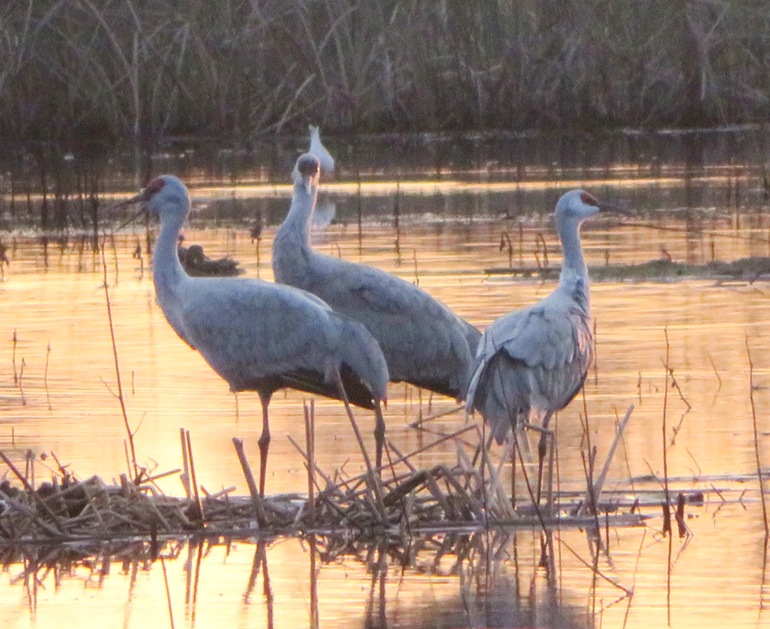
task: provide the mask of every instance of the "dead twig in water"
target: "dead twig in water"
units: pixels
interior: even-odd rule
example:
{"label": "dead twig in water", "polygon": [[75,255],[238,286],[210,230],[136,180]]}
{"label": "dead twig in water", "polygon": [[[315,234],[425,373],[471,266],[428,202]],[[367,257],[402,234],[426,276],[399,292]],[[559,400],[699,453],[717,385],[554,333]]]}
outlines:
{"label": "dead twig in water", "polygon": [[131,457],[131,464],[133,468],[133,474],[135,482],[139,479],[140,473],[140,468],[137,462],[134,438],[134,433],[131,428],[129,421],[122,388],[120,367],[114,328],[109,291],[109,287],[107,273],[107,267],[104,242],[101,246],[101,258],[103,270],[103,282],[110,334],[111,338],[116,376],[117,392],[117,396],[120,406],[125,429],[126,430]]}
{"label": "dead twig in water", "polygon": [[44,373],[44,385],[48,407],[48,410],[51,411],[52,407],[50,399],[50,395],[48,385],[48,373],[50,357],[51,350],[51,346],[50,341],[47,346],[47,350],[46,357]]}
{"label": "dead twig in water", "polygon": [[24,358],[22,358],[19,372],[18,377],[18,387],[21,397],[22,405],[26,407],[26,398],[24,392],[22,383],[24,370],[26,366],[26,362]]}
{"label": "dead twig in water", "polygon": [[717,392],[721,390],[722,386],[722,380],[720,375],[717,369],[711,354],[707,351],[707,355],[713,370],[716,376],[718,381],[718,385]]}
{"label": "dead twig in water", "polygon": [[745,341],[749,365],[749,385],[750,401],[752,413],[754,447],[761,501],[765,534],[765,545],[770,538],[770,531],[766,504],[761,461],[759,450],[758,431],[757,417],[754,396],[754,383],[753,379],[754,367],[747,334]]}
{"label": "dead twig in water", "polygon": [[663,530],[663,534],[668,534],[667,577],[666,585],[667,593],[667,621],[670,626],[671,622],[671,588],[673,539],[671,534],[670,511],[670,501],[668,471],[667,450],[667,412],[669,381],[669,375],[673,372],[669,366],[670,350],[670,346],[667,325],[664,329],[664,333],[666,345],[666,351],[664,364],[665,374],[662,425],[662,449],[664,476],[663,480],[664,486],[664,496],[663,513],[664,517]]}
{"label": "dead twig in water", "polygon": [[508,264],[511,269],[514,267],[512,261],[513,257],[513,248],[511,240],[508,232],[504,231],[501,234],[501,238],[499,248],[500,252],[501,251],[506,248],[506,241],[507,243]]}
{"label": "dead twig in water", "polygon": [[617,426],[615,436],[607,455],[605,462],[600,473],[593,486],[593,490],[586,493],[583,503],[578,510],[576,515],[582,515],[585,511],[587,504],[598,505],[600,501],[603,488],[609,469],[611,463],[618,445],[623,438],[624,431],[627,424],[630,419],[634,406],[630,404],[624,417]]}
{"label": "dead twig in water", "polygon": [[14,386],[18,385],[18,374],[16,362],[16,355],[18,339],[17,336],[17,331],[18,330],[14,329],[12,337],[12,361],[14,376]]}

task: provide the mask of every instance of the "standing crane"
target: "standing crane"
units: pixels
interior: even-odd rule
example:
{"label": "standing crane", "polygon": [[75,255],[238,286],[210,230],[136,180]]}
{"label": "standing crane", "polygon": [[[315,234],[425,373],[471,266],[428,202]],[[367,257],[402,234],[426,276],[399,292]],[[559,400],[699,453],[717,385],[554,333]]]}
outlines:
{"label": "standing crane", "polygon": [[158,301],[168,322],[181,339],[200,353],[213,370],[227,382],[233,392],[256,390],[261,400],[263,424],[260,440],[260,492],[263,496],[270,438],[268,408],[271,397],[276,390],[287,387],[342,400],[376,412],[377,466],[381,465],[381,454],[385,428],[379,404],[386,401],[388,376],[387,365],[376,341],[363,325],[335,312],[318,297],[297,289],[256,279],[191,277],[184,271],[177,254],[177,238],[190,209],[190,199],[185,185],[176,176],[164,175],[153,179],[136,197],[125,203],[140,202],[159,217],[161,226],[153,257],[153,276]]}
{"label": "standing crane", "polygon": [[337,311],[363,323],[377,340],[387,361],[391,381],[403,381],[460,400],[464,399],[473,364],[473,354],[480,337],[480,332],[417,286],[379,269],[318,253],[311,248],[309,226],[316,201],[320,166],[317,158],[309,153],[299,157],[293,172],[294,188],[290,209],[274,240],[272,264],[276,281],[303,289],[318,296]]}
{"label": "standing crane", "polygon": [[580,228],[583,221],[610,206],[602,205],[590,194],[582,190],[570,190],[558,200],[554,214],[556,230],[563,249],[563,263],[558,286],[552,293],[536,304],[501,316],[487,327],[481,339],[476,357],[476,366],[468,389],[466,412],[479,411],[491,429],[491,436],[499,443],[504,442],[510,430],[519,431],[524,427],[534,427],[541,432],[539,444],[538,503],[546,448],[546,437],[554,435],[547,429],[552,415],[567,406],[581,388],[593,358],[592,334],[589,304],[589,278],[580,243]]}

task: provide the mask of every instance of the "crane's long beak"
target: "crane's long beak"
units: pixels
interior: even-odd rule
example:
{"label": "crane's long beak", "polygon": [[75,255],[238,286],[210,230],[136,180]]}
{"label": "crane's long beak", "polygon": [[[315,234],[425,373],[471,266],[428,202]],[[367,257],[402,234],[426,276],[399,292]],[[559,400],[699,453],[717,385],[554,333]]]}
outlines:
{"label": "crane's long beak", "polygon": [[[135,203],[144,203],[147,199],[147,191],[144,189],[131,198],[117,203],[109,207],[105,212],[109,213]],[[116,227],[114,231],[119,231],[136,220],[140,216],[146,213],[146,208],[143,204],[139,209],[139,210],[132,214],[124,221]]]}

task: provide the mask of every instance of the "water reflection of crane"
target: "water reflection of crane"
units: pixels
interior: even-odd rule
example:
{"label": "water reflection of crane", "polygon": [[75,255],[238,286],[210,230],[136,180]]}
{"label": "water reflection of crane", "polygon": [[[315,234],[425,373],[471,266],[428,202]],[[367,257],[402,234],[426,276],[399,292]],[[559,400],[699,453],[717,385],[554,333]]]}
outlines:
{"label": "water reflection of crane", "polygon": [[[367,569],[371,575],[363,626],[372,629],[396,626],[414,629],[473,627],[492,629],[528,628],[555,629],[588,629],[595,626],[591,610],[585,606],[584,595],[572,592],[562,585],[561,566],[555,561],[553,533],[543,534],[539,560],[507,560],[502,558],[526,557],[533,549],[524,539],[503,531],[467,535],[445,536],[440,541],[417,539],[414,563],[406,564],[400,552],[389,553],[386,547],[355,548],[359,557],[367,557]],[[413,597],[392,596],[397,581],[407,583],[414,592]],[[403,571],[394,578],[394,563]],[[419,583],[412,577],[412,573],[419,574]],[[426,578],[424,566],[431,566]],[[437,549],[433,558],[428,549]]]}
{"label": "water reflection of crane", "polygon": [[317,297],[293,288],[256,279],[190,277],[181,266],[177,251],[177,238],[189,211],[190,202],[187,189],[177,177],[165,175],[151,181],[144,190],[129,202],[143,202],[146,208],[159,216],[161,225],[153,256],[153,275],[158,301],[170,325],[187,344],[199,351],[208,364],[229,384],[232,391],[256,390],[260,396],[263,414],[263,427],[260,439],[260,493],[264,493],[265,475],[270,438],[268,408],[272,394],[280,388],[289,387],[351,402],[362,407],[376,409],[379,453],[382,447],[384,424],[378,405],[385,399],[388,377],[385,360],[376,342],[363,326],[337,314]]}
{"label": "water reflection of crane", "polygon": [[311,248],[308,225],[315,206],[319,174],[319,159],[306,153],[298,158],[294,171],[294,194],[289,212],[276,235],[273,246],[273,270],[277,281],[309,291],[322,299],[337,311],[363,323],[378,341],[387,361],[391,380],[405,382],[459,399],[463,399],[471,371],[474,351],[480,337],[479,331],[414,284],[378,269],[318,253]]}
{"label": "water reflection of crane", "polygon": [[599,212],[601,205],[593,196],[581,190],[572,190],[563,195],[557,203],[554,214],[557,233],[562,244],[564,260],[557,289],[537,304],[502,316],[488,326],[482,337],[477,354],[477,364],[468,390],[467,403],[468,412],[479,411],[491,428],[491,436],[499,443],[503,442],[511,429],[520,433],[523,426],[534,427],[541,432],[539,448],[538,496],[539,501],[547,437],[553,435],[548,429],[551,416],[570,402],[581,388],[593,356],[592,333],[590,323],[588,274],[581,247],[579,231],[583,221]]}

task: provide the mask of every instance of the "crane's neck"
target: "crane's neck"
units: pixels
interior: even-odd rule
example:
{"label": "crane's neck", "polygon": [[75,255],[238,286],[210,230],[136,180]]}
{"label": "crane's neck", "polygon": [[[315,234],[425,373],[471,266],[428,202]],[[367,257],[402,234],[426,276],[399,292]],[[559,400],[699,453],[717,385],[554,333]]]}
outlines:
{"label": "crane's neck", "polygon": [[166,311],[174,292],[183,280],[188,277],[182,266],[178,256],[178,236],[183,222],[172,218],[161,223],[161,229],[155,247],[153,257],[153,277],[158,300],[162,308]]}
{"label": "crane's neck", "polygon": [[312,185],[309,193],[304,185],[295,183],[293,195],[289,211],[278,232],[275,239],[274,251],[280,249],[297,253],[305,253],[310,251],[310,228],[311,218],[316,204],[317,192],[317,187]]}
{"label": "crane's neck", "polygon": [[560,223],[557,228],[559,238],[562,244],[563,252],[563,262],[559,282],[559,287],[567,291],[578,304],[587,312],[589,308],[589,280],[588,273],[582,250],[580,239],[580,228],[581,224],[579,220],[570,218]]}

